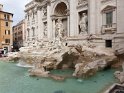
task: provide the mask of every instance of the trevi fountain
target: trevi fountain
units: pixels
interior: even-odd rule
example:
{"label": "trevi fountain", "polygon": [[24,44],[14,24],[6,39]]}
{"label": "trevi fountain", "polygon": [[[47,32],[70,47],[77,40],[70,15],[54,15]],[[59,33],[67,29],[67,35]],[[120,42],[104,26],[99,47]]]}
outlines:
{"label": "trevi fountain", "polygon": [[[107,0],[96,0],[97,1],[96,5],[100,7],[98,4],[105,7],[96,9],[95,3],[91,0],[69,0],[71,1],[66,0],[34,0],[25,6],[27,7],[26,11],[25,9],[28,27],[27,32],[31,31],[29,23],[30,19],[28,14],[31,14],[28,8],[31,6],[35,3],[32,2],[35,1],[36,5],[34,5],[34,14],[40,13],[41,11],[43,18],[37,20],[40,25],[38,29],[43,30],[42,33],[37,32],[36,38],[29,38],[32,33],[26,33],[27,37],[26,43],[25,47],[21,47],[19,52],[10,52],[6,58],[2,58],[0,62],[0,93],[124,93],[124,66],[123,62],[124,60],[123,53],[120,54],[112,48],[105,48],[108,47],[116,47],[123,46],[123,42],[120,43],[122,34],[118,34],[119,32],[116,33],[115,28],[113,28],[113,23],[111,28],[105,28],[106,26],[100,24],[100,14],[96,14],[96,18],[93,13],[99,10],[102,15],[104,20],[104,13],[106,13],[107,9],[111,10],[115,13],[116,10],[113,4],[114,0],[108,0],[110,2],[108,3]],[[98,29],[100,31],[102,25],[102,32],[97,32]],[[111,5],[105,6],[106,4],[112,3]],[[106,41],[106,47],[103,46]],[[77,23],[77,16],[79,21]],[[42,39],[38,37],[41,35]],[[77,30],[79,32],[73,32]],[[41,20],[44,22],[39,22]],[[30,22],[35,22],[34,20]],[[74,2],[78,1],[78,3]],[[59,7],[62,6],[63,8]],[[44,20],[49,19],[46,21]],[[52,13],[52,15],[49,14]],[[34,26],[33,29],[34,32]],[[101,22],[102,23],[106,22]]]}
{"label": "trevi fountain", "polygon": [[[30,47],[22,47],[19,52],[12,52],[8,53],[8,57],[2,59],[0,63],[0,88],[2,92],[0,93],[55,93],[124,93],[122,92],[112,92],[108,91],[111,90],[116,86],[123,86],[121,85],[116,84],[120,82],[123,83],[124,81],[124,77],[123,66],[122,64],[122,69],[119,69],[120,65],[118,67],[118,63],[122,62],[123,58],[114,54],[116,53],[110,49],[106,49],[102,47],[95,46],[95,45],[91,43],[92,41],[91,42],[88,36],[86,41],[83,42],[83,46],[79,45],[76,45],[66,46],[66,39],[62,37],[62,32],[59,32],[63,29],[59,29],[57,36],[58,35],[54,41],[47,42],[45,41],[40,42],[38,41]],[[57,21],[61,24],[60,20]]]}

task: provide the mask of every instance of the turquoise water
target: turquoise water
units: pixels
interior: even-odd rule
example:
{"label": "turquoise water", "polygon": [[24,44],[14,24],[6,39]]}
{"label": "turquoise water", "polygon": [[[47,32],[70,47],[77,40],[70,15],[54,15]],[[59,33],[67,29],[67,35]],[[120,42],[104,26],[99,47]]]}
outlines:
{"label": "turquoise water", "polygon": [[[95,76],[86,80],[83,80],[82,82],[78,82],[81,81],[74,78],[67,79],[66,81],[62,82],[57,81],[50,79],[45,78],[29,77],[26,68],[21,68],[16,66],[16,64],[10,63],[6,63],[0,62],[0,93],[102,93],[101,91],[107,87],[108,86],[115,82],[115,77],[114,79],[113,74],[114,70],[110,70],[104,71],[99,73]],[[52,71],[56,73],[60,73],[62,72],[60,71]],[[62,71],[63,74],[65,72],[63,71]]]}

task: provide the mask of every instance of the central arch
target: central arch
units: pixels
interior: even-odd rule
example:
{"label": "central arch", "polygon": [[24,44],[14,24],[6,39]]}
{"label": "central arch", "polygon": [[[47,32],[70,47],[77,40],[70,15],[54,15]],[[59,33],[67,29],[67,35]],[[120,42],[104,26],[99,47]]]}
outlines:
{"label": "central arch", "polygon": [[60,2],[62,3],[59,3],[56,7],[54,11],[54,15],[57,16],[62,16],[60,17],[65,16],[67,15],[67,7],[65,3],[64,2]]}
{"label": "central arch", "polygon": [[60,18],[63,24],[64,31],[64,35],[67,36],[68,35],[69,21],[68,9],[69,7],[68,2],[65,0],[58,0],[60,1],[56,1],[54,5],[54,7],[52,12],[52,16],[54,23],[54,27],[53,25],[54,29],[53,27],[54,33],[55,34],[56,33],[55,29],[58,18],[59,20]]}
{"label": "central arch", "polygon": [[[55,11],[58,6],[58,5],[62,5],[63,7],[63,4],[65,8],[65,5],[68,11],[69,9],[69,2],[66,0],[56,0],[53,5],[52,12],[51,14],[54,15]],[[61,6],[60,8],[62,8]]]}

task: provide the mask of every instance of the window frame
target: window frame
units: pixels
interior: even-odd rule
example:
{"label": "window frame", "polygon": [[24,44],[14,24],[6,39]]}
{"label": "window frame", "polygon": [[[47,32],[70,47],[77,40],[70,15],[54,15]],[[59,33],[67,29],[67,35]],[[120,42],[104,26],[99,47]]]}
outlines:
{"label": "window frame", "polygon": [[5,22],[5,26],[8,27],[9,26],[9,22]]}
{"label": "window frame", "polygon": [[108,11],[110,12],[106,12],[106,25],[112,24],[113,22],[113,11]]}

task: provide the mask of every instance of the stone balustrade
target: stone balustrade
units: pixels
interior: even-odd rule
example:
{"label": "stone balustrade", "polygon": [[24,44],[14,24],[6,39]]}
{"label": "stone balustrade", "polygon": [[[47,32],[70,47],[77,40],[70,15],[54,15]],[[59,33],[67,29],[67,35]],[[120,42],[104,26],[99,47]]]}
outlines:
{"label": "stone balustrade", "polygon": [[108,32],[111,33],[115,33],[115,32],[117,28],[117,24],[116,23],[112,23],[112,24],[103,25],[102,28],[102,34],[104,34]]}

